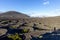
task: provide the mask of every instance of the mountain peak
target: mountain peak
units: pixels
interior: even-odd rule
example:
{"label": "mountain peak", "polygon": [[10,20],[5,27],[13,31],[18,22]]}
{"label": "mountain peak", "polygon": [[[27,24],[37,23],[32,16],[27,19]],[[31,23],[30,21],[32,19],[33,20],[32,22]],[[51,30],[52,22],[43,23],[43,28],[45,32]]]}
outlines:
{"label": "mountain peak", "polygon": [[5,18],[28,18],[29,16],[20,12],[14,11],[6,11],[8,12],[1,13],[0,16],[1,18],[3,16]]}
{"label": "mountain peak", "polygon": [[8,11],[3,13],[4,14],[24,14],[16,11]]}

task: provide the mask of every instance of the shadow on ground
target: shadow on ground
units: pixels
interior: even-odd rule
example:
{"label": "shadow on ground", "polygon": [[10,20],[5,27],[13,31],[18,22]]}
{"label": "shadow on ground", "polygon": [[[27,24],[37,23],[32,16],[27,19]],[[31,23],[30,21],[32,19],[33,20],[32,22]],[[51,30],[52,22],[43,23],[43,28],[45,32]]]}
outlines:
{"label": "shadow on ground", "polygon": [[33,35],[31,40],[60,40],[60,28],[59,30],[51,32],[52,33],[47,33],[42,35],[42,38],[37,37],[33,37]]}

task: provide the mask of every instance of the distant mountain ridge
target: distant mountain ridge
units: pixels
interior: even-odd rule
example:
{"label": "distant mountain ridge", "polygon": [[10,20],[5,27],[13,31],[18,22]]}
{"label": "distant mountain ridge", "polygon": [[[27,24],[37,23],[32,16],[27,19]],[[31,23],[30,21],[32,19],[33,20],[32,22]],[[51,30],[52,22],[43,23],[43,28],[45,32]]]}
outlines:
{"label": "distant mountain ridge", "polygon": [[0,15],[1,18],[28,18],[29,16],[25,14],[15,11],[10,11],[2,13]]}

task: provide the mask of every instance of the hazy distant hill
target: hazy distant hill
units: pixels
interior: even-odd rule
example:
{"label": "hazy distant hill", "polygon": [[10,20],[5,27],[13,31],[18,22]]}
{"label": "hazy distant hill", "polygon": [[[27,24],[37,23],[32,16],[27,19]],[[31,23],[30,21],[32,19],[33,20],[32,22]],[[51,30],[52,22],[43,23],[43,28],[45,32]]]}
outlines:
{"label": "hazy distant hill", "polygon": [[25,14],[19,12],[13,11],[9,11],[7,12],[1,13],[0,16],[2,18],[28,18],[29,16]]}

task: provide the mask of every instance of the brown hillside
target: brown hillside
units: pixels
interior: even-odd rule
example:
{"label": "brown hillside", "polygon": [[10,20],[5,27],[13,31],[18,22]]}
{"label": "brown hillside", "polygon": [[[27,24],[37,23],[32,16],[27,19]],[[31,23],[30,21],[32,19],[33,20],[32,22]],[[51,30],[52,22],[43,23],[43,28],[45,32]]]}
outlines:
{"label": "brown hillside", "polygon": [[12,18],[14,19],[19,18],[17,19],[22,18],[28,18],[29,16],[25,14],[19,12],[13,11],[10,11],[2,13],[0,15],[1,18]]}

